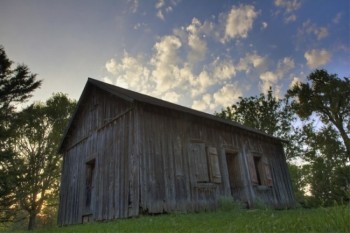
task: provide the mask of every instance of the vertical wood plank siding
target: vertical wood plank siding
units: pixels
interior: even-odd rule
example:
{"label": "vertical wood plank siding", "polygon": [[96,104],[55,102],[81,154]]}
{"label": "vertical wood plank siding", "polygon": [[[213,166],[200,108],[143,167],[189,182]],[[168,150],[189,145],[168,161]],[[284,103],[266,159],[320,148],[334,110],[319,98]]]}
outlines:
{"label": "vertical wood plank siding", "polygon": [[[236,198],[246,202],[251,206],[261,201],[276,207],[290,207],[294,205],[294,200],[282,147],[279,142],[219,123],[187,115],[187,114],[171,110],[166,110],[146,105],[137,109],[140,114],[142,142],[140,141],[141,150],[140,167],[140,186],[141,198],[140,207],[144,213],[157,213],[177,211],[185,212],[206,209],[212,209],[216,207],[218,198],[222,196],[231,196],[229,176],[226,161],[226,148],[236,148],[238,159],[237,165],[243,174],[238,188],[232,195]],[[219,166],[223,177],[221,183],[206,183],[196,182],[196,169],[193,165],[191,155],[188,149],[191,141],[198,141],[217,149],[219,158]],[[251,184],[245,161],[247,154],[252,151],[259,152],[269,159],[271,167],[277,167],[271,170],[274,182],[273,187],[256,187]]]}
{"label": "vertical wood plank siding", "polygon": [[[276,207],[292,207],[295,202],[282,146],[279,141],[222,123],[181,112],[138,102],[130,103],[96,88],[90,86],[89,95],[80,106],[79,114],[77,115],[65,145],[61,182],[60,204],[58,220],[59,225],[75,224],[83,222],[83,216],[91,215],[93,220],[104,220],[129,217],[147,213],[179,212],[190,212],[216,208],[220,196],[231,196],[252,206],[261,201]],[[269,164],[273,185],[264,187],[252,184],[246,157],[252,152],[263,154],[265,162]],[[87,207],[85,201],[86,163],[95,159],[95,172],[91,200],[91,206]],[[217,172],[221,177],[204,176],[198,179],[198,163],[203,168],[211,168],[210,161],[215,161],[215,169],[220,168]],[[197,144],[205,151],[209,148],[217,153],[215,160],[206,159],[207,154],[195,158],[191,148]]]}
{"label": "vertical wood plank siding", "polygon": [[[77,120],[74,125],[75,129],[69,138],[64,155],[62,171],[60,197],[60,204],[58,221],[59,225],[76,224],[82,222],[83,215],[92,215],[94,220],[102,220],[118,218],[124,218],[138,215],[139,206],[138,183],[139,178],[138,173],[139,168],[137,158],[138,152],[135,146],[135,138],[136,130],[134,126],[135,114],[132,104],[97,90],[93,89],[90,96],[83,105]],[[85,210],[85,175],[86,163],[92,159],[96,160],[95,174],[93,180],[92,202],[90,210]],[[133,189],[129,195],[129,188]]]}

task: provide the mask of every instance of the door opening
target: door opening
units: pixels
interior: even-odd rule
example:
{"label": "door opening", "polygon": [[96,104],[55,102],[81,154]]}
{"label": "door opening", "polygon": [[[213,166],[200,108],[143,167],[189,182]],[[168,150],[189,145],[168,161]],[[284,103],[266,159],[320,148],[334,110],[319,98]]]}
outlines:
{"label": "door opening", "polygon": [[95,164],[95,159],[92,160],[86,163],[86,173],[85,198],[85,208],[87,214],[91,213],[92,194],[93,193],[94,183]]}
{"label": "door opening", "polygon": [[236,199],[240,200],[241,195],[240,195],[242,190],[243,192],[244,185],[242,179],[242,175],[238,153],[226,152],[226,156],[227,166],[229,177],[231,191],[231,195],[232,195],[234,199]]}

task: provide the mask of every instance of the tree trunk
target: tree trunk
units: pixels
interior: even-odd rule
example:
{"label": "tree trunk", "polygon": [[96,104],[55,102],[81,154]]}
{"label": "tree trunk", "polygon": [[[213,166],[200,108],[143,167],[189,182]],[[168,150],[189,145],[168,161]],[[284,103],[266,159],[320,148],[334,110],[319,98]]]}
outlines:
{"label": "tree trunk", "polygon": [[36,218],[37,214],[34,210],[33,212],[30,212],[28,227],[28,230],[33,230],[35,228],[36,224]]}
{"label": "tree trunk", "polygon": [[335,124],[338,129],[343,140],[345,145],[347,156],[348,161],[350,161],[350,140],[345,130],[344,129],[342,124]]}

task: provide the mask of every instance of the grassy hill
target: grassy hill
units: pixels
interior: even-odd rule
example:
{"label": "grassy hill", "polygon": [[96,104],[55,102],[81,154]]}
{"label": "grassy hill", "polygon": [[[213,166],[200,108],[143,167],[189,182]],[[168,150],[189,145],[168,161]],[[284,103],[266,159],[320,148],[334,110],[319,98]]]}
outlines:
{"label": "grassy hill", "polygon": [[276,232],[350,232],[350,205],[330,208],[304,209],[280,210],[260,209],[254,210],[232,209],[221,209],[220,211],[199,213],[183,214],[168,214],[153,216],[142,216],[137,218],[111,221],[107,222],[99,222],[82,225],[48,228],[50,229],[39,229],[33,232],[43,233],[50,232],[74,233],[77,232],[91,233],[99,232],[103,233],[116,232],[200,232],[267,232],[271,233]]}

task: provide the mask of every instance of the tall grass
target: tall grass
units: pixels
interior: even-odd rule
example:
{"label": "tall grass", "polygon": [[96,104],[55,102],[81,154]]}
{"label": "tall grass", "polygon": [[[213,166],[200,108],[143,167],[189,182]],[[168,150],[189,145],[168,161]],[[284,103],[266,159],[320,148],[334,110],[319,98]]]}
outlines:
{"label": "tall grass", "polygon": [[174,214],[151,216],[141,216],[137,218],[112,221],[101,223],[95,223],[65,227],[56,227],[48,229],[41,229],[34,231],[39,233],[54,232],[70,233],[81,232],[102,232],[106,233],[113,232],[207,232],[283,232],[350,232],[350,209],[349,205],[329,208],[305,209],[279,210],[263,209],[245,210],[236,205],[231,203],[231,208],[220,208],[215,212],[210,212],[186,214]]}

